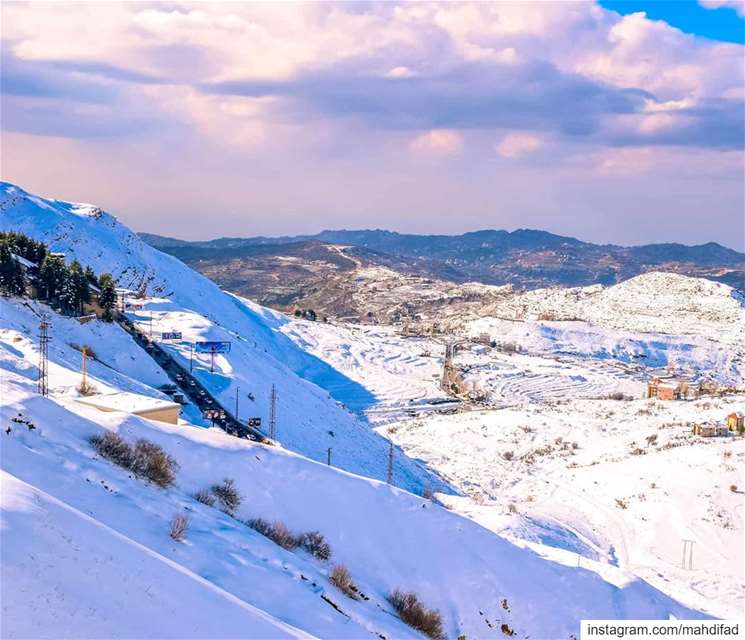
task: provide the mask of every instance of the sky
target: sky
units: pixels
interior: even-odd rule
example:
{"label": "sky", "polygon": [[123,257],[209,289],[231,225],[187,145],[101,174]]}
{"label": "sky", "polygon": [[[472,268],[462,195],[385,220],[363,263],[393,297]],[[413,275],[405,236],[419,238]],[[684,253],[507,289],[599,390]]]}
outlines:
{"label": "sky", "polygon": [[672,241],[694,244],[712,241],[745,250],[743,147],[745,140],[745,3],[734,0],[587,2],[398,3],[84,2],[2,2],[0,176],[42,196],[98,204],[135,229],[188,239],[311,233],[328,228],[383,228],[412,233],[454,233],[487,228],[537,228],[596,242],[635,244]]}

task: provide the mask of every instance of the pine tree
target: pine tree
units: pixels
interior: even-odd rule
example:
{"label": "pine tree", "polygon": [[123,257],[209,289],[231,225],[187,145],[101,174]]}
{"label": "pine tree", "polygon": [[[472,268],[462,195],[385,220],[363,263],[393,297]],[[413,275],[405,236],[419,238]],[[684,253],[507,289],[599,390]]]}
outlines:
{"label": "pine tree", "polygon": [[47,301],[60,301],[60,296],[62,296],[68,274],[67,268],[62,258],[58,256],[47,255],[41,265],[39,278],[40,284],[41,294]]}
{"label": "pine tree", "polygon": [[24,295],[26,286],[25,279],[22,267],[18,263],[12,254],[10,244],[5,238],[0,241],[0,288],[5,293],[9,295]]}
{"label": "pine tree", "polygon": [[100,276],[99,281],[100,294],[99,295],[99,303],[104,311],[104,319],[110,321],[113,319],[113,310],[115,307],[117,298],[114,280],[110,274],[105,273]]}
{"label": "pine tree", "polygon": [[90,290],[88,281],[84,272],[79,262],[75,259],[68,268],[68,277],[66,285],[66,292],[65,296],[71,309],[77,312],[82,315],[84,303],[90,302]]}

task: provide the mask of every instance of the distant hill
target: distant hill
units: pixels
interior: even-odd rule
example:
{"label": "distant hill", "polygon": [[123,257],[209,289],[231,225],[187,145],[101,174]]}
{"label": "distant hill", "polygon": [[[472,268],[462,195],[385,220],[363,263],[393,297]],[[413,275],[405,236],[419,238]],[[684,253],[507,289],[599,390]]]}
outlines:
{"label": "distant hill", "polygon": [[597,283],[611,285],[648,271],[666,271],[723,282],[741,290],[745,289],[745,255],[713,242],[692,246],[674,243],[654,244],[631,247],[595,244],[538,230],[520,229],[510,232],[503,230],[482,230],[453,236],[404,234],[383,230],[326,230],[314,235],[276,237],[226,238],[190,242],[148,234],[140,235],[149,244],[183,259],[199,269],[193,261],[196,257],[214,264],[229,260],[254,259],[260,252],[264,257],[285,255],[292,244],[294,254],[304,242],[318,250],[318,242],[352,247],[370,263],[405,272],[457,282],[476,281],[493,285],[511,284],[516,287],[530,289],[551,286],[585,286]]}

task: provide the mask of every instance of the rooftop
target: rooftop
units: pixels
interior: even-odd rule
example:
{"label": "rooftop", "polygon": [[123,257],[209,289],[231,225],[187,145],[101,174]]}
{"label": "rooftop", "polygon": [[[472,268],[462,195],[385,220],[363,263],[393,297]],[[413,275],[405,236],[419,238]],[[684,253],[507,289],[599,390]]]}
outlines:
{"label": "rooftop", "polygon": [[141,395],[128,392],[114,392],[112,393],[95,395],[78,399],[78,402],[99,408],[136,414],[139,413],[176,407],[180,408],[179,404],[166,400]]}

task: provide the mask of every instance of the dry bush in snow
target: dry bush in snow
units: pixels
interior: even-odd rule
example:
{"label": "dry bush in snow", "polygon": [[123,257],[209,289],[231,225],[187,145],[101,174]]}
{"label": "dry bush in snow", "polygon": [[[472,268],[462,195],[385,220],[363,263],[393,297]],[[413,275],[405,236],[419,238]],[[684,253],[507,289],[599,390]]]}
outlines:
{"label": "dry bush in snow", "polygon": [[331,557],[332,553],[330,545],[326,542],[324,537],[319,531],[312,531],[301,534],[298,539],[300,546],[318,559],[325,561]]}
{"label": "dry bush in snow", "polygon": [[175,514],[170,523],[170,527],[169,534],[172,539],[177,541],[181,541],[184,539],[189,523],[188,517],[182,514]]}
{"label": "dry bush in snow", "polygon": [[282,521],[276,521],[271,524],[267,521],[261,518],[256,518],[246,522],[247,525],[285,549],[291,550],[297,548],[300,544],[300,540],[290,532],[287,526]]}
{"label": "dry bush in snow", "polygon": [[388,596],[388,600],[398,613],[402,621],[431,638],[437,640],[444,640],[445,637],[442,625],[442,620],[439,611],[430,609],[421,603],[415,593],[411,592],[403,592],[399,590],[395,590]]}
{"label": "dry bush in snow", "polygon": [[176,471],[178,467],[176,460],[166,453],[160,446],[145,439],[138,439],[133,448],[134,457],[131,468],[138,475],[144,477],[163,488],[167,488],[175,483]]}
{"label": "dry bush in snow", "polygon": [[170,456],[158,445],[144,439],[136,440],[134,447],[117,434],[107,431],[104,435],[93,435],[89,440],[97,453],[118,465],[133,471],[136,475],[143,477],[163,488],[173,486],[178,465],[175,459]]}
{"label": "dry bush in snow", "polygon": [[203,489],[193,494],[193,498],[199,502],[206,505],[211,507],[215,505],[216,499],[207,489]]}
{"label": "dry bush in snow", "polygon": [[242,497],[235,486],[235,480],[227,478],[220,484],[211,486],[211,492],[220,503],[222,510],[232,516],[242,501]]}
{"label": "dry bush in snow", "polygon": [[270,538],[277,544],[285,549],[290,550],[297,548],[299,545],[299,541],[297,537],[292,534],[287,526],[282,521],[275,521],[271,527]]}
{"label": "dry bush in snow", "polygon": [[76,388],[80,395],[85,396],[90,396],[94,395],[97,391],[97,387],[93,384],[87,381],[81,381]]}
{"label": "dry bush in snow", "polygon": [[351,598],[357,600],[358,598],[358,590],[351,577],[351,575],[346,566],[340,564],[333,567],[329,575],[330,582],[346,595]]}
{"label": "dry bush in snow", "polygon": [[129,443],[116,433],[106,431],[103,435],[96,434],[90,437],[89,442],[98,454],[116,464],[125,468],[131,468],[133,459],[133,452]]}

